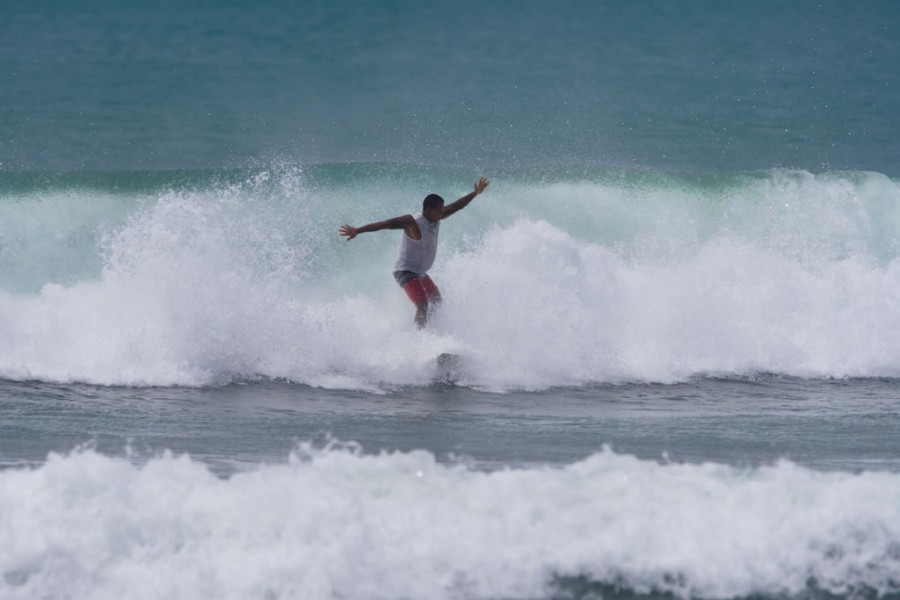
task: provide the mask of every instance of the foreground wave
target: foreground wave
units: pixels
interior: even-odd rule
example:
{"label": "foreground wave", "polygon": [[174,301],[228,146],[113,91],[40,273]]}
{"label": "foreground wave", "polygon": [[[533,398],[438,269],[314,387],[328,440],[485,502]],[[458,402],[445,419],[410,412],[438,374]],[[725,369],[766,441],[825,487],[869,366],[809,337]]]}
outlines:
{"label": "foreground wave", "polygon": [[900,593],[900,474],[819,472],[785,462],[750,470],[714,464],[662,464],[605,451],[563,468],[533,468],[485,472],[439,463],[427,451],[368,455],[335,446],[317,451],[303,446],[284,464],[266,465],[222,479],[188,456],[161,455],[140,465],[87,450],[52,456],[40,467],[0,471],[0,593],[3,597],[152,598],[518,598],[577,597],[615,590],[618,597],[664,593],[682,597],[708,598],[888,595]]}
{"label": "foreground wave", "polygon": [[457,383],[488,389],[534,389],[625,381],[675,382],[699,375],[741,376],[760,372],[805,377],[900,377],[900,187],[887,177],[871,173],[770,172],[728,175],[546,171],[498,173],[490,192],[446,224],[434,276],[447,299],[429,331],[419,334],[412,325],[411,308],[390,277],[398,239],[389,233],[361,237],[348,244],[335,235],[340,222],[364,222],[412,210],[429,190],[451,197],[466,192],[472,174],[424,167],[341,165],[307,169],[127,178],[21,179],[8,183],[0,258],[0,377],[120,385],[210,385],[257,377],[283,378],[314,386],[367,389],[429,384],[434,378],[434,357],[443,352],[461,353],[469,360]]}

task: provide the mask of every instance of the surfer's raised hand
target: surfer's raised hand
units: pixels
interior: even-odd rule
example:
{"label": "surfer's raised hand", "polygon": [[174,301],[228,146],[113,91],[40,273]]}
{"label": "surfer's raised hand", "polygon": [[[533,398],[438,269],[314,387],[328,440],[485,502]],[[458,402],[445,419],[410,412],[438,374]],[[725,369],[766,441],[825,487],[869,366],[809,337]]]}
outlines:
{"label": "surfer's raised hand", "polygon": [[474,190],[466,195],[451,203],[443,207],[442,218],[446,218],[466,207],[473,199],[484,191],[490,183],[488,179],[482,176],[474,185]]}
{"label": "surfer's raised hand", "polygon": [[340,227],[339,234],[346,237],[348,241],[356,237],[358,232],[356,228],[346,224],[345,224]]}

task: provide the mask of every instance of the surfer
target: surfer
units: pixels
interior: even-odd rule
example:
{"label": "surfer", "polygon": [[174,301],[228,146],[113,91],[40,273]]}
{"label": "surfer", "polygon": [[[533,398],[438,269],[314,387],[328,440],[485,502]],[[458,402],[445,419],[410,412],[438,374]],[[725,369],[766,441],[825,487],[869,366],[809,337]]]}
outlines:
{"label": "surfer", "polygon": [[442,197],[436,194],[430,194],[424,198],[422,212],[413,215],[407,214],[382,221],[368,224],[358,228],[345,224],[340,227],[339,233],[349,241],[361,233],[372,232],[387,229],[404,229],[404,234],[401,243],[399,255],[394,267],[393,275],[398,284],[402,287],[416,307],[415,323],[422,329],[426,324],[429,311],[441,302],[441,294],[427,272],[433,264],[436,254],[440,221],[452,215],[467,206],[473,199],[487,188],[490,182],[483,176],[474,185],[473,191],[446,206]]}

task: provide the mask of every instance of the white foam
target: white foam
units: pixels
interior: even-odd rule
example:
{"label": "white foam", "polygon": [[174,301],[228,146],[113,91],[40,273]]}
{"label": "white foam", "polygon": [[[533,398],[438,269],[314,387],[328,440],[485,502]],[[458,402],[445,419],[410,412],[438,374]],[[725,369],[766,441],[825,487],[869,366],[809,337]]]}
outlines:
{"label": "white foam", "polygon": [[5,598],[64,597],[91,598],[429,598],[536,598],[548,595],[556,578],[583,577],[596,584],[612,584],[636,592],[669,591],[680,597],[722,598],[797,594],[814,587],[837,595],[864,590],[897,594],[900,568],[900,475],[874,472],[859,474],[815,472],[787,462],[754,469],[737,469],[720,465],[660,464],[606,451],[567,467],[478,472],[459,466],[441,465],[425,451],[364,456],[340,449],[294,454],[288,464],[266,466],[219,480],[197,461],[165,454],[139,467],[89,450],[66,456],[52,455],[42,467],[0,471],[0,594]]}
{"label": "white foam", "polygon": [[625,380],[675,381],[697,374],[775,372],[807,377],[900,376],[900,341],[890,333],[900,320],[900,260],[881,267],[856,258],[814,266],[781,255],[753,241],[723,237],[707,241],[695,255],[673,266],[632,262],[599,245],[579,242],[545,222],[520,221],[509,227],[490,232],[479,250],[452,257],[446,267],[448,305],[444,323],[485,368],[477,373],[485,383],[498,387],[542,387],[598,381]]}
{"label": "white foam", "polygon": [[312,385],[369,389],[430,383],[434,358],[443,351],[459,352],[470,358],[460,383],[491,389],[531,389],[625,380],[672,382],[700,374],[744,374],[762,371],[807,377],[900,376],[900,228],[900,192],[894,182],[877,175],[846,177],[777,172],[706,187],[662,181],[651,185],[563,182],[536,185],[495,182],[491,194],[445,224],[440,257],[433,274],[447,299],[428,332],[415,331],[412,307],[390,277],[397,231],[368,235],[347,244],[336,235],[337,225],[358,215],[359,189],[346,201],[343,187],[312,191],[295,172],[272,179],[266,173],[237,186],[165,193],[139,206],[123,225],[107,229],[99,250],[105,265],[99,276],[69,284],[47,282],[38,294],[0,292],[0,377],[133,385],[208,385],[254,376],[280,377]]}

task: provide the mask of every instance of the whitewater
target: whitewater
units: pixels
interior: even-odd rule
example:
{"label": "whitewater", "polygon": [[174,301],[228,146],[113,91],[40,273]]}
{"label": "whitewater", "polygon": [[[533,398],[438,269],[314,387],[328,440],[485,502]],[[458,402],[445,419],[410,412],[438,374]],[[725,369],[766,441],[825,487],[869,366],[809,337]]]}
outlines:
{"label": "whitewater", "polygon": [[332,445],[325,448],[298,447],[285,464],[265,466],[221,480],[187,456],[161,455],[140,466],[85,449],[66,457],[53,455],[39,469],[0,472],[0,531],[8,542],[0,548],[0,589],[5,597],[138,598],[503,598],[639,596],[687,598],[780,597],[891,597],[899,593],[900,475],[883,473],[819,473],[785,461],[759,469],[737,469],[716,464],[684,465],[642,461],[607,450],[563,468],[510,469],[485,473],[458,465],[441,465],[426,451],[365,456],[348,446]]}
{"label": "whitewater", "polygon": [[471,359],[461,384],[487,390],[531,390],[621,382],[680,382],[694,377],[778,374],[808,378],[893,377],[900,375],[900,343],[894,333],[900,323],[900,191],[896,182],[879,174],[782,171],[708,175],[611,170],[499,172],[489,192],[444,225],[434,277],[447,299],[428,330],[416,336],[408,302],[392,281],[390,269],[399,241],[395,231],[369,234],[347,243],[336,234],[341,222],[361,224],[417,210],[423,196],[433,191],[452,199],[468,192],[474,171],[382,165],[339,165],[175,176],[167,181],[131,173],[130,186],[116,187],[97,181],[5,181],[0,272],[7,283],[0,295],[0,374],[7,379],[137,386],[206,386],[260,378],[277,378],[325,388],[380,390],[431,384],[434,356],[451,351]]}
{"label": "whitewater", "polygon": [[[896,382],[900,372],[900,186],[879,173],[778,170],[709,174],[636,169],[547,167],[497,170],[488,191],[444,223],[434,276],[446,300],[425,331],[416,330],[412,306],[390,276],[400,232],[366,234],[348,243],[337,234],[341,223],[359,225],[416,210],[427,193],[461,197],[481,173],[471,168],[357,163],[175,172],[0,174],[0,407],[0,596],[7,598],[747,598],[893,598],[899,594],[900,476]],[[463,355],[464,365],[449,382],[436,372],[435,357],[444,351]]]}

